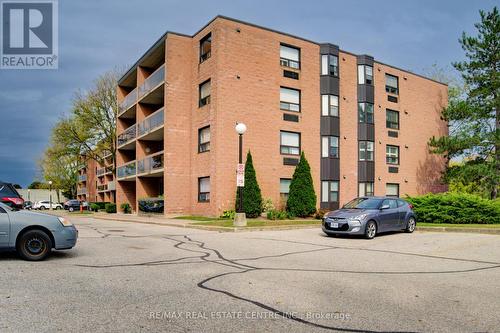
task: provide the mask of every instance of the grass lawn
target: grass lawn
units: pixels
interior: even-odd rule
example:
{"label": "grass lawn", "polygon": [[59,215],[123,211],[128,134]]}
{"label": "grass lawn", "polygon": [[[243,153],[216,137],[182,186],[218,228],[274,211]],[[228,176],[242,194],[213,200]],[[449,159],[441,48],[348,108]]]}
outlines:
{"label": "grass lawn", "polygon": [[500,229],[500,224],[458,224],[438,223],[418,223],[417,221],[417,228],[418,226],[427,227],[439,227],[460,228],[481,228],[496,229]]}
{"label": "grass lawn", "polygon": [[[275,226],[279,226],[302,225],[320,225],[322,221],[318,220],[299,220],[301,219],[293,220],[275,220],[251,219],[247,219],[247,227],[252,227]],[[229,219],[219,219],[210,221],[193,223],[195,225],[219,226],[222,227],[233,227],[233,220]]]}

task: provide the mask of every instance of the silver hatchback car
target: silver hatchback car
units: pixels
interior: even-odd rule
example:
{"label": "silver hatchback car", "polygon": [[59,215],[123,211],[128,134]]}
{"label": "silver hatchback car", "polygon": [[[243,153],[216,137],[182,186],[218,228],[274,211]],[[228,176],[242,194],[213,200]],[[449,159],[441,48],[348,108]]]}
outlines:
{"label": "silver hatchback car", "polygon": [[64,218],[46,214],[33,212],[25,210],[16,210],[0,202],[0,250],[16,250],[23,259],[33,261],[43,260],[49,255],[52,249],[61,250],[69,249],[73,248],[76,244],[78,236],[78,231],[73,224]]}
{"label": "silver hatchback car", "polygon": [[399,231],[414,232],[416,225],[416,217],[411,205],[402,199],[390,197],[360,197],[351,201],[338,210],[332,211],[324,215],[322,225],[323,231],[328,235],[348,234],[359,235],[363,235],[369,239],[373,239],[378,232]]}

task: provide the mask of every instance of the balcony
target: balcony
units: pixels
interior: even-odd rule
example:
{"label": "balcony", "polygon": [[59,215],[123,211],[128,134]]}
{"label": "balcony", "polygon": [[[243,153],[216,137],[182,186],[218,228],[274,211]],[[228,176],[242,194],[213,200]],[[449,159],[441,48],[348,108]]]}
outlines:
{"label": "balcony", "polygon": [[79,175],[78,178],[78,182],[86,182],[87,178],[87,175],[85,174],[83,175]]}
{"label": "balcony", "polygon": [[109,174],[112,174],[112,167],[108,167],[110,166],[98,169],[97,168],[96,175],[99,177]]}
{"label": "balcony", "polygon": [[108,191],[115,191],[116,189],[116,185],[115,181],[109,181],[107,185],[108,185]]}
{"label": "balcony", "polygon": [[135,115],[135,108],[131,108],[136,104],[138,97],[138,89],[137,87],[129,93],[120,104],[118,108],[118,117],[127,118],[133,118]]}
{"label": "balcony", "polygon": [[[139,85],[138,94],[138,99],[141,100],[149,94],[154,91],[158,88],[164,83],[165,79],[165,63],[154,72],[144,81],[144,82],[140,87]],[[143,100],[142,102],[153,104],[159,103],[156,101],[157,97],[163,98],[164,92],[160,91],[156,96],[152,96],[151,100]]]}
{"label": "balcony", "polygon": [[98,185],[97,188],[97,192],[104,192],[108,190],[108,184],[100,184],[102,185]]}
{"label": "balcony", "polygon": [[77,191],[77,195],[83,195],[87,194],[87,188],[83,187],[84,188],[78,188]]}
{"label": "balcony", "polygon": [[137,162],[137,173],[139,176],[150,177],[158,176],[163,174],[164,162],[164,152],[162,151],[151,155]]}
{"label": "balcony", "polygon": [[125,150],[134,150],[135,148],[135,144],[134,140],[136,139],[136,123],[128,128],[122,133],[118,135],[117,144],[118,149]]}
{"label": "balcony", "polygon": [[135,180],[136,170],[136,161],[131,161],[117,168],[117,179],[122,180]]}
{"label": "balcony", "polygon": [[156,141],[163,140],[163,133],[162,129],[164,125],[164,108],[161,108],[149,116],[145,118],[142,122],[138,124],[137,133],[137,137],[142,140],[149,141]]}

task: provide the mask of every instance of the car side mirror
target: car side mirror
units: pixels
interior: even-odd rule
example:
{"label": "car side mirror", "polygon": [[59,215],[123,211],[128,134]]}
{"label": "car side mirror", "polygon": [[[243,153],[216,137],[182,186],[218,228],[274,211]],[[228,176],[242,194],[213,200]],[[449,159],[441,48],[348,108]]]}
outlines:
{"label": "car side mirror", "polygon": [[383,205],[380,207],[380,211],[381,210],[389,209],[391,207],[388,205]]}

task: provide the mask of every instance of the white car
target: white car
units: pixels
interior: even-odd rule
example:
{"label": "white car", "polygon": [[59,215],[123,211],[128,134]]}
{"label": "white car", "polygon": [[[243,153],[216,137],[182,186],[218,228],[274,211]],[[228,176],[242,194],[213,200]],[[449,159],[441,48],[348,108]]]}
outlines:
{"label": "white car", "polygon": [[[33,209],[39,209],[41,210],[50,209],[51,205],[49,201],[36,201],[33,206]],[[52,209],[58,210],[63,209],[63,206],[61,204],[57,203],[52,203]]]}

